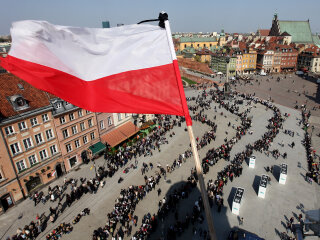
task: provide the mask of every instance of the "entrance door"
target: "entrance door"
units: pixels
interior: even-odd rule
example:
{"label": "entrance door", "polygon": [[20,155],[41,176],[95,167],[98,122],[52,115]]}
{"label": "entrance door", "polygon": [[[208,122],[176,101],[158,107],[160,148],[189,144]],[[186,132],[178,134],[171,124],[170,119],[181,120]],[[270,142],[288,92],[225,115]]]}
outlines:
{"label": "entrance door", "polygon": [[27,189],[29,193],[39,185],[41,184],[41,180],[39,176],[37,177],[33,177],[33,179],[29,180],[26,184]]}
{"label": "entrance door", "polygon": [[2,197],[1,198],[1,204],[3,208],[4,212],[5,211],[11,207],[15,205],[14,204],[10,195],[11,194],[7,194]]}
{"label": "entrance door", "polygon": [[56,169],[57,178],[58,178],[63,175],[62,167],[60,163],[58,164],[57,164],[55,169]]}
{"label": "entrance door", "polygon": [[77,164],[77,159],[75,155],[74,157],[73,157],[69,159],[70,167],[71,169],[74,165],[75,167],[76,162]]}
{"label": "entrance door", "polygon": [[83,151],[81,154],[81,156],[83,163],[88,163],[89,162],[88,159],[87,155],[87,151]]}

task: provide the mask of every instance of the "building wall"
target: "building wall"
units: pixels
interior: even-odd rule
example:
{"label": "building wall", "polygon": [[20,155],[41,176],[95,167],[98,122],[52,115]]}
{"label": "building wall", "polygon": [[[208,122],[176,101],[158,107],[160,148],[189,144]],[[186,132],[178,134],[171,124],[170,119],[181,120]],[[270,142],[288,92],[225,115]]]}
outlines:
{"label": "building wall", "polygon": [[311,71],[314,73],[319,73],[320,71],[320,57],[316,57],[312,59],[312,63],[311,66],[312,64]]}
{"label": "building wall", "polygon": [[[241,73],[248,72],[253,73],[251,72],[255,71],[256,67],[257,54],[255,53],[243,53],[242,58],[242,60]],[[249,72],[248,69],[251,69]]]}
{"label": "building wall", "polygon": [[126,113],[113,113],[114,125],[116,127],[121,125],[128,121],[132,121],[133,122],[132,114]]}
{"label": "building wall", "polygon": [[97,120],[98,124],[99,135],[102,136],[111,130],[115,127],[114,122],[113,114],[111,113],[96,113]]}
{"label": "building wall", "polygon": [[282,70],[280,70],[281,60],[281,52],[275,51],[274,54],[273,59],[272,72],[274,73],[278,73]]}
{"label": "building wall", "polygon": [[[6,169],[4,174],[7,179],[0,191],[9,192],[14,202],[20,200],[23,196],[15,176],[14,171],[16,171],[21,183],[23,191],[27,195],[36,188],[51,181],[57,177],[53,173],[57,164],[62,161],[61,157],[61,153],[53,122],[53,117],[49,108],[47,110],[36,115],[31,114],[27,117],[22,118],[18,117],[14,120],[1,126],[1,130],[4,137],[4,142],[2,146],[7,145],[8,149],[7,155],[3,149],[0,154],[5,157],[1,157],[1,167]],[[12,167],[10,156],[14,164],[14,170]],[[39,179],[39,181],[34,181],[35,179]],[[24,129],[20,129],[22,125]]]}
{"label": "building wall", "polygon": [[[86,152],[89,147],[94,144],[100,141],[95,113],[90,112],[83,109],[78,108],[54,116],[54,123],[56,127],[57,135],[60,145],[62,156],[66,170],[69,171],[74,168],[78,165],[83,162],[83,157],[80,155],[86,153],[89,160],[89,156]],[[74,129],[78,130],[76,132],[72,130]],[[64,135],[66,131],[67,135]]]}
{"label": "building wall", "polygon": [[282,52],[281,59],[281,72],[286,71],[294,71],[296,70],[297,62],[298,53],[293,51],[294,52]]}
{"label": "building wall", "polygon": [[207,48],[213,47],[218,45],[218,42],[216,41],[214,42],[180,42],[179,45],[179,51],[181,51],[188,47],[192,47],[196,49],[200,49]]}

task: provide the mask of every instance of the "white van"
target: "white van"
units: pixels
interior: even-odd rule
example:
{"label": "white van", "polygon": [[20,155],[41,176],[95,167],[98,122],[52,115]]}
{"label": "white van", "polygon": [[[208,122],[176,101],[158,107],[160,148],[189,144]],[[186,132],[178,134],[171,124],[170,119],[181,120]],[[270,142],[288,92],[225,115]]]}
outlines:
{"label": "white van", "polygon": [[262,72],[260,72],[260,76],[266,76],[267,74],[268,73]]}

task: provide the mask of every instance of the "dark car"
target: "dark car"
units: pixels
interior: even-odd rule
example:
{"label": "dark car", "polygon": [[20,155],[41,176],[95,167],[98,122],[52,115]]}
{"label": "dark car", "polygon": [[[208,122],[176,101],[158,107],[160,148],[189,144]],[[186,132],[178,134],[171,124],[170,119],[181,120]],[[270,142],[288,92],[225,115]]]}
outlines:
{"label": "dark car", "polygon": [[230,232],[227,240],[266,240],[262,238],[261,238],[255,234],[242,229],[237,228],[230,231]]}

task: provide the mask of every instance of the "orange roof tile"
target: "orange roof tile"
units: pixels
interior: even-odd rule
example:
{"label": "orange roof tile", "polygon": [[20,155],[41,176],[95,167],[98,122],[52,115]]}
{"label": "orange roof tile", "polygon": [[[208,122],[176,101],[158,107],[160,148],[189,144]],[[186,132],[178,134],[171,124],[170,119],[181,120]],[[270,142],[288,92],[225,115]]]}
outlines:
{"label": "orange roof tile", "polygon": [[[18,114],[46,106],[50,105],[49,99],[56,98],[51,94],[47,94],[43,91],[36,88],[12,74],[8,73],[3,73],[5,74],[0,74],[0,102],[1,106],[0,111],[0,116],[5,118],[17,115]],[[20,112],[15,111],[8,98],[9,97],[17,94],[21,95],[29,104],[29,108],[19,111]],[[23,86],[23,90],[18,87],[18,84],[20,84]]]}
{"label": "orange roof tile", "polygon": [[125,123],[119,127],[106,134],[101,137],[101,141],[105,143],[106,142],[112,147],[116,146],[117,145],[133,135],[139,131],[140,129],[131,122],[130,121]]}

